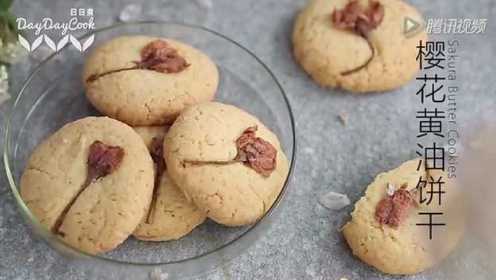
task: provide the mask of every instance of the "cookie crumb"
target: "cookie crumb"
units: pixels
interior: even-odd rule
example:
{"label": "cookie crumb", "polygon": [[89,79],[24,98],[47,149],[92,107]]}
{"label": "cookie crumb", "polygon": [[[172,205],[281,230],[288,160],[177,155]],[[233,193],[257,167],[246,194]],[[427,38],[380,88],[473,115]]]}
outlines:
{"label": "cookie crumb", "polygon": [[347,195],[339,193],[333,192],[332,191],[325,194],[319,198],[319,203],[324,207],[330,210],[339,210],[349,205],[350,201]]}
{"label": "cookie crumb", "polygon": [[154,270],[150,272],[150,280],[165,280],[169,279],[169,277],[168,273],[164,272],[163,272],[159,269],[154,269]]}
{"label": "cookie crumb", "polygon": [[346,126],[348,121],[348,115],[346,113],[342,112],[343,113],[338,114],[338,116],[337,116],[339,121],[340,121],[343,126]]}
{"label": "cookie crumb", "polygon": [[396,189],[396,188],[393,184],[389,183],[387,183],[387,189],[386,189],[388,196],[393,196]]}

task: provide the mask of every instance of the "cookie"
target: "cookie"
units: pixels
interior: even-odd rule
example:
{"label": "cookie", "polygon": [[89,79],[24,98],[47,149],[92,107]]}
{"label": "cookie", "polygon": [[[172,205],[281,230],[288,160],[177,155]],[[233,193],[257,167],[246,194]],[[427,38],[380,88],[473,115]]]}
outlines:
{"label": "cookie", "polygon": [[239,226],[254,223],[270,208],[282,189],[288,174],[288,162],[277,138],[272,132],[255,117],[233,106],[215,102],[208,102],[192,106],[185,110],[181,114],[171,127],[164,141],[164,156],[171,179],[180,187],[190,200],[206,213],[208,217],[217,222],[229,226]]}
{"label": "cookie", "polygon": [[83,71],[83,81],[89,101],[101,112],[106,115],[134,126],[145,125],[158,125],[171,123],[184,108],[190,105],[213,99],[217,89],[219,78],[217,67],[206,54],[188,45],[172,39],[141,36],[123,36],[111,40],[98,47],[87,59]]}
{"label": "cookie", "polygon": [[[442,172],[430,170],[426,172],[423,164],[418,172],[419,159],[406,162],[395,169],[378,175],[372,184],[368,186],[364,196],[355,204],[355,208],[351,215],[352,219],[342,229],[345,239],[356,256],[366,263],[385,273],[392,274],[415,274],[432,267],[441,262],[449,253],[453,251],[463,235],[465,210],[463,197],[460,187]],[[422,193],[423,201],[420,201],[420,189],[416,189],[419,179],[437,182],[441,176],[445,183],[440,187],[444,192],[439,206],[438,195],[434,195],[430,204],[424,199],[429,198],[430,183],[425,184]],[[429,227],[416,224],[424,224],[429,222],[429,217],[418,213],[443,212],[442,216],[433,216],[433,223],[446,223],[446,226],[433,226],[432,237],[429,236]],[[438,185],[434,184],[435,191]]]}
{"label": "cookie", "polygon": [[140,135],[151,152],[156,154],[151,156],[154,160],[161,161],[161,163],[156,163],[156,179],[153,199],[148,213],[143,219],[133,234],[135,238],[148,241],[159,241],[176,240],[191,232],[195,227],[203,223],[206,218],[205,213],[201,211],[192,203],[188,201],[182,191],[170,180],[164,165],[160,168],[159,164],[163,164],[164,160],[161,153],[163,145],[163,141],[167,128],[166,127],[135,127],[135,129]]}
{"label": "cookie", "polygon": [[31,155],[21,178],[20,189],[22,198],[39,222],[70,246],[91,254],[95,254],[112,250],[124,241],[135,229],[146,213],[152,197],[154,176],[152,159],[145,145],[140,137],[133,129],[122,122],[105,117],[87,117],[66,125],[42,142]]}
{"label": "cookie", "polygon": [[423,18],[415,8],[400,0],[359,0],[312,0],[305,9],[301,11],[296,20],[292,36],[294,57],[307,73],[320,85],[324,87],[338,87],[354,92],[363,92],[384,91],[397,88],[405,84],[413,78],[418,71],[417,52],[417,46],[420,40],[426,42],[427,36],[424,30],[406,37],[403,30],[405,17],[421,23]]}

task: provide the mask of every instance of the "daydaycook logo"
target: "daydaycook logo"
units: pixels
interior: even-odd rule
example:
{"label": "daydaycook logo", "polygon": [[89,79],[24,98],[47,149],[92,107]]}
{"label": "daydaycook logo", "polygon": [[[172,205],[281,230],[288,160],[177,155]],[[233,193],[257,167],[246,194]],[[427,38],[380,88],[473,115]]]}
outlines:
{"label": "daydaycook logo", "polygon": [[[54,51],[58,51],[70,43],[74,47],[81,52],[83,52],[89,48],[94,42],[94,35],[92,35],[83,41],[79,41],[76,37],[68,33],[84,30],[88,31],[95,29],[93,9],[71,8],[70,13],[71,18],[66,22],[55,22],[52,18],[46,17],[39,22],[28,22],[25,18],[21,17],[17,18],[16,22],[18,30],[34,30],[35,38],[31,44],[24,36],[18,35],[19,43],[27,50],[31,52],[35,50],[44,42],[48,47]],[[55,31],[60,31],[61,38],[57,42],[53,40],[47,35],[41,33],[48,31]]]}

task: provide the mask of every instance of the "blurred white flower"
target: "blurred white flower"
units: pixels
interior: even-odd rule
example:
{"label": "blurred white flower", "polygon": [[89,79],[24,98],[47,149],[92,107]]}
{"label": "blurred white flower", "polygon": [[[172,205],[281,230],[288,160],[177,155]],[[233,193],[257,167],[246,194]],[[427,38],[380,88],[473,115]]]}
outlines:
{"label": "blurred white flower", "polygon": [[7,69],[5,65],[0,65],[0,105],[9,99],[10,99],[10,95],[8,93],[8,74]]}
{"label": "blurred white flower", "polygon": [[119,15],[119,20],[123,22],[127,22],[139,20],[140,17],[142,13],[142,6],[138,4],[133,3],[133,4],[126,5],[121,11]]}
{"label": "blurred white flower", "polygon": [[16,42],[9,42],[5,44],[1,39],[0,42],[0,61],[4,63],[12,64],[17,62],[19,61],[27,55],[27,51],[19,44]]}

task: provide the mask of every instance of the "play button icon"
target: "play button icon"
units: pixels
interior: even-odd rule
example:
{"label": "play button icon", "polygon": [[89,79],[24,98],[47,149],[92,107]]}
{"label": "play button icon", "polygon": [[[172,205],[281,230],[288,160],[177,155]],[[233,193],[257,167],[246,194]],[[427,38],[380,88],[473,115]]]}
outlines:
{"label": "play button icon", "polygon": [[408,17],[405,17],[404,21],[403,32],[405,36],[410,37],[414,35],[419,31],[421,30],[422,24]]}

